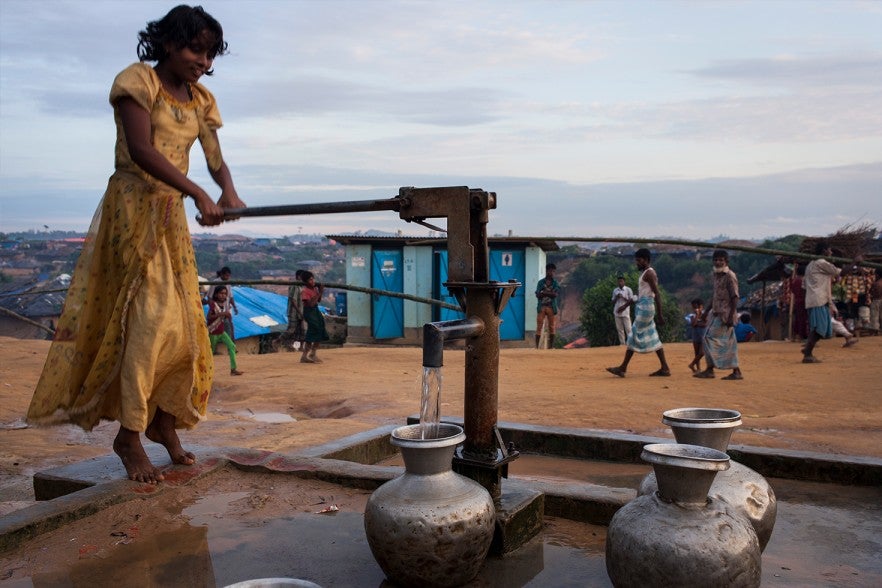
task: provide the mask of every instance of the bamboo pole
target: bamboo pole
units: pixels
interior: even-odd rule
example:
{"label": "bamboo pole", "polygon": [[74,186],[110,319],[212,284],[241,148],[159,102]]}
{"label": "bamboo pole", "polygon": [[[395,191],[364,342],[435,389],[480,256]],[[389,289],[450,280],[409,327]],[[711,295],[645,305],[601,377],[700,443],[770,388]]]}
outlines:
{"label": "bamboo pole", "polygon": [[[749,246],[724,244],[677,239],[656,239],[612,237],[579,237],[555,236],[553,237],[518,237],[519,240],[553,240],[561,242],[591,242],[657,244],[679,245],[710,249],[716,249],[720,248],[732,251],[739,251],[776,256],[782,256],[809,260],[820,259],[826,259],[831,262],[848,263],[853,263],[854,259],[819,255],[801,252],[788,251]],[[859,266],[882,269],[882,263],[862,261]]]}
{"label": "bamboo pole", "polygon": [[[435,306],[456,311],[461,311],[461,307],[439,300],[426,298],[408,294],[346,284],[329,283],[323,282],[324,287],[328,289],[345,290],[398,298]],[[255,285],[276,285],[289,286],[298,285],[302,286],[306,283],[287,280],[230,280],[225,282],[217,281],[201,281],[199,286],[234,285],[250,286]],[[51,290],[37,290],[9,295],[0,295],[0,297],[11,296],[28,296],[67,291],[67,289],[53,289]]]}
{"label": "bamboo pole", "polygon": [[6,308],[0,307],[0,313],[1,313],[21,321],[46,331],[52,335],[56,334],[54,330],[38,322],[14,312]]}

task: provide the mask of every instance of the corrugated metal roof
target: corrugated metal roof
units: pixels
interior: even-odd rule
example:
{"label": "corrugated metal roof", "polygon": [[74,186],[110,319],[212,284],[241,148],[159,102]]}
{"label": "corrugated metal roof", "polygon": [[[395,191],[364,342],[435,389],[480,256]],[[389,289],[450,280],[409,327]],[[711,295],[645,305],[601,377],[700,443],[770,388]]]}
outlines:
{"label": "corrugated metal roof", "polygon": [[[338,235],[326,235],[327,239],[332,239],[344,245],[355,244],[381,244],[385,246],[425,245],[438,246],[446,245],[447,239],[431,237],[398,235],[390,236]],[[495,245],[528,246],[538,247],[545,251],[558,251],[560,247],[555,239],[546,237],[512,236],[505,237],[488,237],[488,243],[491,247]]]}

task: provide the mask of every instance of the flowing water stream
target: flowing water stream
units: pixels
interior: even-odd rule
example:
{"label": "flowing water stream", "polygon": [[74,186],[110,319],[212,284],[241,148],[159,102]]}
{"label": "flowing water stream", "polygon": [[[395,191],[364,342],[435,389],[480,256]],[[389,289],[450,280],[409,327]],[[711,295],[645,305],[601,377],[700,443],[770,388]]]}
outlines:
{"label": "flowing water stream", "polygon": [[420,427],[421,439],[437,439],[440,420],[440,398],[442,383],[442,367],[424,367],[423,372],[420,411]]}

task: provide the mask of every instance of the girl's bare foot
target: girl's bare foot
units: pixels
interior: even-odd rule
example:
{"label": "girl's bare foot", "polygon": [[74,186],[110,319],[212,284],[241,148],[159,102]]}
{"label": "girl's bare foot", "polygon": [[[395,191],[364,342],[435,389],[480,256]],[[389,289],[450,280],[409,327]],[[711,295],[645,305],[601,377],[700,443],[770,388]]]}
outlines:
{"label": "girl's bare foot", "polygon": [[129,479],[134,481],[152,484],[156,484],[164,479],[161,471],[152,464],[146,454],[141,443],[139,432],[121,427],[113,443],[113,450],[120,458],[126,470]]}
{"label": "girl's bare foot", "polygon": [[173,463],[183,465],[192,465],[196,460],[195,455],[191,452],[186,451],[181,444],[175,428],[176,420],[174,416],[157,408],[154,418],[148,427],[145,433],[146,437],[152,441],[163,445],[166,449]]}

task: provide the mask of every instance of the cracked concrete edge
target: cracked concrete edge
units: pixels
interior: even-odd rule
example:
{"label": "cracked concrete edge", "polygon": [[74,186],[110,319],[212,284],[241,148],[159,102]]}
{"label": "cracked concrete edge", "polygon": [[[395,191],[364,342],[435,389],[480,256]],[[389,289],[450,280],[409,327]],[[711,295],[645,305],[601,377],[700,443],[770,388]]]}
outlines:
{"label": "cracked concrete edge", "polygon": [[[113,455],[94,459],[86,471],[102,472],[98,480],[89,480],[88,476],[80,475],[77,483],[89,486],[55,499],[43,501],[0,518],[0,553],[11,550],[40,535],[114,505],[138,498],[149,498],[215,473],[228,466],[244,471],[293,476],[304,479],[313,479],[371,491],[403,473],[403,467],[369,465],[299,454],[286,454],[268,451],[238,448],[218,448],[212,452],[202,447],[199,452],[200,459],[195,466],[174,466],[163,471],[167,479],[156,486],[121,479],[111,480],[102,479],[113,467],[97,462],[116,459]],[[564,484],[504,480],[504,492],[508,488],[515,492],[533,491],[545,494],[544,514],[599,524],[607,522],[614,512],[634,496],[634,490],[611,488],[584,483]],[[75,472],[78,463],[44,472],[46,480],[55,479],[68,484],[63,472]]]}
{"label": "cracked concrete edge", "polygon": [[[371,491],[401,473],[403,468],[395,466],[379,466],[340,459],[364,454],[360,446],[367,444],[380,454],[387,452],[388,434],[397,426],[384,426],[291,454],[240,448],[196,448],[200,467],[174,466],[166,471],[168,481],[156,486],[122,480],[124,472],[114,454],[36,473],[34,487],[39,476],[45,482],[71,486],[77,491],[11,513],[0,518],[0,554],[40,534],[124,501],[156,494],[170,487],[182,485],[230,464],[240,470],[293,475]],[[764,475],[863,485],[882,485],[882,460],[868,457],[835,455],[742,446],[730,446],[733,458]],[[614,488],[585,483],[529,482],[506,480],[506,484],[532,488],[545,494],[544,514],[606,526],[615,512],[635,496],[634,489]],[[626,454],[660,439],[629,434],[579,429],[565,429],[507,423],[500,423],[500,429],[516,437],[553,434],[568,444],[576,438],[595,437],[605,446],[612,441],[624,442]],[[92,467],[92,477],[76,471]],[[444,419],[455,424],[457,419]]]}
{"label": "cracked concrete edge", "polygon": [[[505,441],[515,443],[515,448],[530,454],[642,464],[640,457],[644,445],[652,443],[675,443],[674,435],[664,438],[645,436],[619,431],[546,426],[499,421],[497,425]],[[768,478],[779,478],[850,485],[873,486],[882,485],[882,459],[869,456],[859,456],[741,445],[730,445],[726,450],[732,459]],[[463,418],[446,416],[442,421],[463,426]],[[407,416],[407,423],[413,424],[419,421],[418,415]]]}

